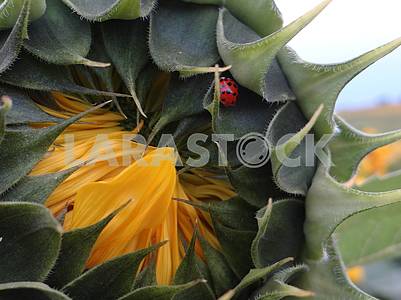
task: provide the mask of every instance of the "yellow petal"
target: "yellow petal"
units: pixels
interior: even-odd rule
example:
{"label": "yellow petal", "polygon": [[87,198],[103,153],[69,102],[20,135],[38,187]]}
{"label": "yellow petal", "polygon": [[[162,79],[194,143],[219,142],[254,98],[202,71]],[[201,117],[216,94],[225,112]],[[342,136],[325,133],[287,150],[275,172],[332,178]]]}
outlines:
{"label": "yellow petal", "polygon": [[162,224],[170,206],[176,183],[176,172],[174,162],[174,151],[170,148],[161,148],[165,152],[153,151],[127,168],[113,179],[106,182],[98,182],[87,184],[80,189],[75,197],[74,208],[71,213],[71,222],[67,230],[89,226],[99,221],[126,203],[131,200],[127,207],[119,213],[118,217],[114,218],[103,231],[96,243],[89,264],[91,266],[126,252],[126,247],[141,231],[150,229]]}

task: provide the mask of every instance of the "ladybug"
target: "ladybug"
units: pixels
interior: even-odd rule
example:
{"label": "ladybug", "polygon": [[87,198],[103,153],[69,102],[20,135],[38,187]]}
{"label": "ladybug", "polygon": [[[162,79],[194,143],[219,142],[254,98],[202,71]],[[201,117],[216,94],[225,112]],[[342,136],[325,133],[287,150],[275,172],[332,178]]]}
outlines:
{"label": "ladybug", "polygon": [[220,100],[222,104],[226,107],[230,107],[235,106],[239,96],[238,87],[238,86],[234,80],[230,78],[222,77],[220,79]]}

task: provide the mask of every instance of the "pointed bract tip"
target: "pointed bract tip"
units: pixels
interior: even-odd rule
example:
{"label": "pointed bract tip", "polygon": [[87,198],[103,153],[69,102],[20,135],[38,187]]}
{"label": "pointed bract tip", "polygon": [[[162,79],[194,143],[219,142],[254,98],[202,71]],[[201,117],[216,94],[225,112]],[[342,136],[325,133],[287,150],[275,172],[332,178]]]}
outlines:
{"label": "pointed bract tip", "polygon": [[220,300],[229,300],[233,298],[235,294],[235,290],[230,290],[224,294],[219,298],[217,299]]}

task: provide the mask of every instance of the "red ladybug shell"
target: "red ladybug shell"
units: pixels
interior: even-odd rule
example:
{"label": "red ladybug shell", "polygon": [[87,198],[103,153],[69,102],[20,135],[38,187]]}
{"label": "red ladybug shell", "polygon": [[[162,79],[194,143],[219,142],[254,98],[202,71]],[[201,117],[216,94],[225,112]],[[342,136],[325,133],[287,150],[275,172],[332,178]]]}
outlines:
{"label": "red ladybug shell", "polygon": [[239,94],[238,90],[238,86],[234,80],[230,78],[222,77],[220,79],[220,100],[222,104],[226,107],[230,107],[235,106],[236,103],[238,99]]}

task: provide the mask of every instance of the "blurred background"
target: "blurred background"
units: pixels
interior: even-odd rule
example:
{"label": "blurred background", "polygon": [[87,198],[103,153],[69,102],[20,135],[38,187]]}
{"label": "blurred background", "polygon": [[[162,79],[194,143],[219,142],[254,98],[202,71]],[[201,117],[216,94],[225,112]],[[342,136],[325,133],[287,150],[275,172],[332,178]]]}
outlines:
{"label": "blurred background", "polygon": [[[302,58],[310,62],[330,64],[342,62],[358,56],[395,39],[401,37],[401,0],[333,0],[329,7],[296,37],[290,42],[290,46],[296,50]],[[355,127],[368,133],[379,133],[401,129],[401,49],[398,49],[369,68],[353,80],[341,94],[336,106],[336,112]],[[363,289],[375,295],[380,299],[401,300],[401,240],[397,251],[390,258],[362,266],[349,266],[349,274],[352,280]],[[376,150],[363,161],[356,177],[349,185],[362,186],[368,182],[390,174],[400,174],[398,188],[401,188],[401,141],[389,146]],[[286,25],[321,2],[320,0],[275,0],[283,15]],[[401,229],[401,216],[399,220],[394,220],[397,230],[393,235],[400,235]]]}

